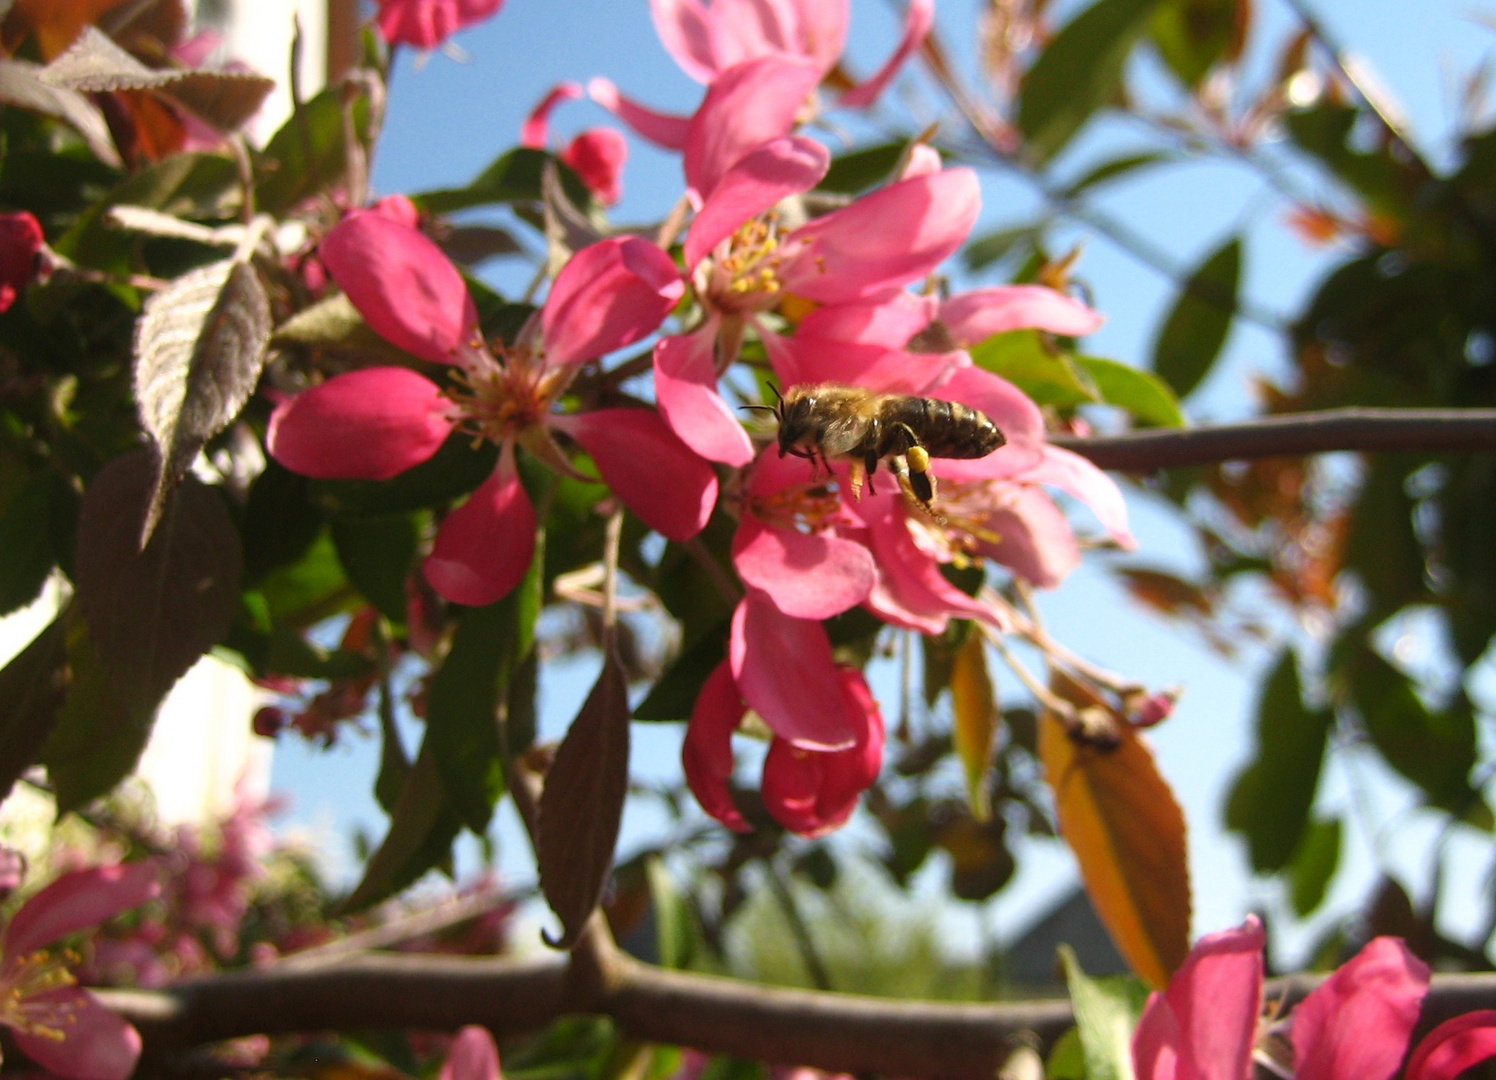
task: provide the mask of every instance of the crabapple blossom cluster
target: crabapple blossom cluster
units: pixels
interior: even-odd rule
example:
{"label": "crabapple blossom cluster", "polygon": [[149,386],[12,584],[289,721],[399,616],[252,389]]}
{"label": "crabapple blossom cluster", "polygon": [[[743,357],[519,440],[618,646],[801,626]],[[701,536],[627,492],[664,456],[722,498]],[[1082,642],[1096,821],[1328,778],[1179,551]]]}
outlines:
{"label": "crabapple blossom cluster", "polygon": [[[888,183],[816,217],[804,197],[826,177],[831,152],[801,131],[822,106],[863,108],[875,99],[930,29],[931,0],[910,3],[901,43],[877,75],[824,101],[817,91],[840,56],[849,14],[842,3],[653,0],[654,19],[667,50],[706,90],[691,116],[668,116],[633,101],[599,78],[586,91],[641,137],[681,153],[683,188],[676,232],[653,240],[607,234],[569,254],[541,306],[510,343],[485,340],[463,277],[426,233],[411,202],[397,197],[350,211],[320,240],[320,263],[374,331],[415,358],[419,366],[367,366],[333,376],[278,405],[268,427],[269,452],[290,470],[316,478],[384,480],[428,459],[454,434],[498,448],[492,475],[441,522],[422,572],[438,595],[462,605],[489,605],[513,591],[534,561],[537,518],[518,460],[525,454],[565,476],[586,476],[577,454],[641,522],[671,541],[690,541],[718,508],[738,519],[730,557],[742,587],[724,660],[706,681],[691,717],[683,753],[688,781],[706,810],[734,829],[747,827],[731,796],[732,734],[751,713],[773,735],[762,778],[765,807],[785,827],[811,836],[841,825],[880,768],[883,722],[861,673],[837,663],[822,621],[861,606],[889,625],[936,635],[953,619],[976,619],[1001,633],[1015,625],[1006,603],[991,589],[970,596],[946,580],[942,566],[992,559],[1035,587],[1055,586],[1079,561],[1078,541],[1047,491],[1058,488],[1090,506],[1114,543],[1132,544],[1118,488],[1086,460],[1048,444],[1041,410],[1013,385],[974,364],[966,348],[997,333],[1026,327],[1069,337],[1093,332],[1101,318],[1075,298],[1041,286],[988,287],[942,298],[930,285],[939,265],[965,242],[981,208],[978,180],[969,169],[945,167],[933,148],[915,144]],[[938,462],[939,494],[932,513],[912,505],[892,483],[857,492],[839,463],[822,476],[812,461],[780,457],[762,434],[745,427],[731,376],[749,355],[764,357],[778,389],[832,382],[880,394],[939,398],[981,411],[1005,433],[1006,445],[981,459]],[[579,373],[651,338],[652,393],[587,401],[573,392]],[[588,132],[561,152],[603,204],[616,199],[625,149],[620,133]],[[521,136],[526,146],[545,146],[550,109],[584,91],[563,83],[535,109]]]}

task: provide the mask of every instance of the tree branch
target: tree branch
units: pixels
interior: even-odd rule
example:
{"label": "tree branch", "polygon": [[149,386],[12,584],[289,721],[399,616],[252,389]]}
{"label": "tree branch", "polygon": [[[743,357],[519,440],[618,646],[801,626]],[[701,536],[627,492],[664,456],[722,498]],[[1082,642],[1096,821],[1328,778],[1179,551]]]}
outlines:
{"label": "tree branch", "polygon": [[[1047,1047],[1072,1023],[1069,1002],[1058,1000],[974,1004],[902,1000],[767,987],[732,979],[660,969],[619,956],[605,984],[571,977],[566,956],[524,961],[446,956],[369,954],[318,967],[281,965],[204,977],[160,991],[96,991],[106,1004],[136,1023],[152,1057],[203,1043],[250,1034],[381,1028],[451,1031],[464,1024],[481,1023],[502,1035],[535,1030],[566,1014],[589,1013],[613,1017],[625,1034],[638,1040],[683,1045],[770,1063],[808,1065],[832,1071],[960,1080],[989,1080],[1011,1051],[1025,1042]],[[1456,1014],[1496,1006],[1496,974],[1437,975],[1424,1004],[1420,1032]],[[1266,1000],[1296,1002],[1319,982],[1320,976],[1298,975],[1268,983]]]}
{"label": "tree branch", "polygon": [[1099,467],[1136,472],[1249,458],[1284,457],[1338,451],[1446,453],[1496,449],[1496,409],[1386,409],[1357,407],[1296,414],[1271,415],[1238,423],[1184,428],[1139,430],[1120,435],[1094,437],[1052,436],[1050,442],[1088,458]]}

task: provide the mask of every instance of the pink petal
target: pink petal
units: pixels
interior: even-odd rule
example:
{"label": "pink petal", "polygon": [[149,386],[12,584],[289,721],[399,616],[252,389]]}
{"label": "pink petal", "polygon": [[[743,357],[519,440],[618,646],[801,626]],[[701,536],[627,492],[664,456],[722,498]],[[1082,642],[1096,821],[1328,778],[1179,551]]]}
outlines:
{"label": "pink petal", "polygon": [[921,45],[928,34],[934,20],[934,0],[910,0],[907,10],[903,34],[895,51],[875,75],[865,82],[842,95],[839,103],[844,107],[859,108],[872,104],[894,78],[912,53]]}
{"label": "pink petal", "polygon": [[841,826],[850,817],[862,792],[875,780],[881,767],[884,733],[880,711],[860,672],[845,668],[837,668],[848,718],[859,733],[856,745],[840,751],[820,752],[797,748],[782,738],[773,739],[763,767],[762,790],[765,808],[782,826],[805,836],[821,836]]}
{"label": "pink petal", "polygon": [[933,320],[938,306],[936,297],[900,291],[887,300],[867,303],[832,305],[818,308],[802,319],[797,329],[797,334],[817,338],[881,345],[887,348],[900,350]]}
{"label": "pink petal", "polygon": [[1169,1024],[1150,1019],[1149,1013],[1166,1005],[1179,1041],[1170,1047],[1177,1056],[1179,1080],[1246,1080],[1250,1073],[1250,1062],[1262,997],[1264,935],[1260,923],[1252,916],[1241,927],[1202,937],[1171,980],[1162,998],[1151,998],[1134,1040],[1134,1054],[1140,1079],[1158,1075],[1148,1064],[1158,1057],[1157,1036],[1168,1034]]}
{"label": "pink petal", "polygon": [[469,1025],[460,1029],[450,1045],[447,1057],[439,1073],[439,1080],[500,1080],[500,1069],[498,1051],[492,1036],[487,1029],[477,1025]]}
{"label": "pink petal", "polygon": [[882,619],[895,625],[931,634],[943,632],[950,618],[976,618],[1000,626],[1002,621],[995,610],[957,589],[940,574],[938,563],[915,544],[905,523],[902,495],[892,494],[864,500],[853,510],[867,521],[867,540],[879,570],[879,579],[866,603],[867,608]]}
{"label": "pink petal", "polygon": [[561,153],[560,158],[577,173],[587,187],[604,206],[611,206],[621,198],[621,180],[623,168],[627,158],[627,143],[622,134],[611,128],[595,128],[579,133]]}
{"label": "pink petal", "polygon": [[266,441],[270,454],[288,469],[312,478],[385,480],[431,457],[452,431],[451,403],[434,383],[406,367],[375,367],[355,370],[334,377],[279,404],[270,417]]}
{"label": "pink petal", "polygon": [[1413,1052],[1404,1073],[1405,1080],[1452,1080],[1474,1065],[1496,1055],[1496,1010],[1480,1010],[1457,1017],[1439,1025],[1422,1040]]}
{"label": "pink petal", "polygon": [[656,30],[667,52],[691,78],[700,83],[709,83],[719,70],[715,48],[714,22],[711,17],[712,11],[704,7],[699,0],[651,0],[650,7]]}
{"label": "pink petal", "polygon": [[380,8],[376,18],[381,35],[389,44],[406,44],[425,51],[434,49],[454,33],[495,13],[503,0],[379,0]]}
{"label": "pink petal", "polygon": [[1020,484],[996,482],[992,507],[982,518],[982,528],[996,540],[979,539],[976,553],[995,560],[1011,569],[1037,588],[1055,588],[1080,563],[1081,553],[1065,515],[1041,489]]}
{"label": "pink petal", "polygon": [[396,193],[378,200],[368,208],[369,212],[377,214],[416,230],[420,221],[420,211],[408,196]]}
{"label": "pink petal", "polygon": [[734,612],[728,658],[741,695],[748,706],[758,713],[776,734],[805,750],[840,750],[856,744],[857,732],[848,719],[826,632],[819,622],[785,616],[766,598],[751,592]]}
{"label": "pink petal", "polygon": [[685,286],[671,257],[654,245],[634,237],[605,239],[576,252],[557,276],[542,312],[543,339],[550,364],[569,364],[594,359],[642,339],[655,331],[684,293]]}
{"label": "pink petal", "polygon": [[683,162],[688,187],[701,201],[707,200],[728,170],[755,148],[792,132],[797,116],[822,75],[820,67],[811,60],[773,54],[732,67],[715,78],[689,124]]}
{"label": "pink petal", "polygon": [[668,337],[657,343],[654,353],[655,391],[660,414],[685,444],[703,457],[737,467],[745,466],[754,456],[753,446],[739,419],[718,393],[714,360],[715,322],[710,322],[694,334]]}
{"label": "pink petal", "polygon": [[687,782],[698,802],[707,813],[730,828],[740,832],[752,831],[732,799],[729,782],[733,773],[731,738],[745,710],[727,660],[723,660],[708,677],[700,690],[689,721],[682,749],[682,762]]}
{"label": "pink petal", "polygon": [[950,378],[956,354],[913,354],[881,345],[808,336],[802,332],[791,338],[783,338],[776,335],[762,336],[776,373],[784,386],[830,383],[860,386],[877,393],[919,394],[927,384]]}
{"label": "pink petal", "polygon": [[768,526],[747,515],[741,521],[731,550],[735,568],[745,585],[763,591],[784,614],[803,619],[825,619],[846,611],[864,600],[875,583],[876,572],[871,553],[860,544],[829,533],[802,533]]}
{"label": "pink petal", "polygon": [[803,137],[786,137],[773,140],[745,155],[723,175],[693,221],[684,244],[685,267],[692,269],[721,242],[754,217],[768,210],[788,196],[809,190],[821,180],[829,166],[830,154],[821,144]]}
{"label": "pink petal", "polygon": [[556,105],[563,101],[579,99],[583,94],[583,89],[578,83],[568,81],[558,84],[547,94],[525,120],[521,128],[520,145],[530,148],[545,149],[548,137],[548,125],[549,115]]}
{"label": "pink petal", "polygon": [[940,153],[926,143],[917,143],[909,149],[908,159],[898,179],[908,179],[937,173],[943,169],[944,163]]}
{"label": "pink petal", "polygon": [[1021,329],[1037,329],[1064,336],[1084,336],[1099,328],[1104,319],[1080,301],[1052,289],[1034,285],[1008,285],[972,290],[955,296],[941,305],[938,317],[958,344],[968,346],[981,342],[997,333]]}
{"label": "pink petal", "polygon": [[28,211],[0,214],[0,312],[7,310],[30,283],[38,278],[39,258],[45,247],[43,230],[35,217]]}
{"label": "pink petal", "polygon": [[536,529],[536,514],[518,477],[512,445],[505,442],[496,470],[462,505],[447,515],[439,528],[431,554],[424,560],[422,568],[426,580],[439,595],[453,602],[475,607],[494,603],[512,591],[526,575],[533,561]]}
{"label": "pink petal", "polygon": [[926,275],[963,243],[980,210],[980,187],[973,171],[961,168],[900,181],[869,194],[798,229],[788,238],[793,250],[781,272],[785,291],[822,303],[848,303],[876,299]]}
{"label": "pink petal", "polygon": [[159,895],[162,867],[156,860],[148,859],[119,865],[96,867],[64,874],[29,899],[16,913],[5,930],[1,950],[8,964],[33,951],[78,931],[96,926]]}
{"label": "pink petal", "polygon": [[29,997],[26,1004],[45,1004],[69,1010],[70,1020],[65,1026],[65,1038],[61,1041],[18,1031],[11,1032],[17,1046],[35,1063],[57,1076],[77,1080],[127,1080],[134,1071],[142,1050],[141,1037],[133,1026],[86,991],[75,987],[67,987]]}
{"label": "pink petal", "polygon": [[1130,549],[1138,546],[1128,527],[1126,503],[1120,490],[1108,476],[1088,460],[1070,451],[1047,444],[1043,448],[1043,461],[1016,478],[1023,482],[1050,485],[1061,490],[1089,506],[1103,526],[1120,546]]}
{"label": "pink petal", "polygon": [[711,516],[719,490],[714,469],[676,436],[653,409],[619,408],[550,418],[552,426],[572,436],[590,454],[604,482],[648,526],[671,540],[685,541],[699,533]]}
{"label": "pink petal", "polygon": [[380,213],[354,211],[324,237],[317,251],[325,267],[372,329],[386,340],[416,356],[438,364],[456,363],[459,352],[477,337],[477,312],[459,272],[431,240],[414,228]]}
{"label": "pink petal", "polygon": [[1429,984],[1429,970],[1398,938],[1378,936],[1302,1001],[1293,1012],[1291,1034],[1296,1080],[1386,1080],[1393,1075],[1403,1058]]}
{"label": "pink petal", "polygon": [[589,97],[620,119],[639,136],[667,150],[680,151],[686,146],[690,118],[661,113],[647,108],[620,94],[615,85],[605,78],[596,77],[589,81],[587,88]]}
{"label": "pink petal", "polygon": [[1190,1074],[1181,1072],[1180,1053],[1182,1038],[1177,1018],[1163,995],[1156,991],[1150,993],[1132,1039],[1132,1058],[1136,1080],[1192,1080]]}

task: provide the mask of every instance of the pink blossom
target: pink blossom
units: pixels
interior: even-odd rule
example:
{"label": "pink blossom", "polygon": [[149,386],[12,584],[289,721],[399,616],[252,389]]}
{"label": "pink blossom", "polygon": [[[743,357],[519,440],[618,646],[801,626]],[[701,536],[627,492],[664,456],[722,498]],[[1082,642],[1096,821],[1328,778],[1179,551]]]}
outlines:
{"label": "pink blossom", "polygon": [[128,864],[79,870],[63,875],[32,897],[15,913],[0,940],[0,1022],[12,1028],[16,1044],[32,1060],[54,1074],[76,1080],[124,1080],[132,1073],[141,1051],[141,1037],[130,1024],[79,987],[58,956],[43,951],[43,947],[134,908],[160,893],[160,867],[150,860]]}
{"label": "pink blossom", "polygon": [[[812,62],[823,77],[841,58],[850,19],[847,0],[786,0],[779,2],[756,0],[650,0],[656,28],[666,49],[690,77],[707,84],[735,65],[776,54],[802,57]],[[841,104],[863,107],[874,101],[928,34],[933,18],[933,0],[913,0],[908,7],[902,37],[893,54],[872,78],[842,95]]]}
{"label": "pink blossom", "polygon": [[[627,144],[620,132],[607,128],[597,128],[580,133],[559,154],[560,159],[573,169],[603,205],[613,205],[621,196],[621,177],[627,154]],[[575,83],[564,82],[552,89],[525,121],[521,131],[521,145],[544,150],[548,141],[548,118],[553,108],[562,101],[579,99],[583,94],[582,87]]]}
{"label": "pink blossom", "polygon": [[497,12],[504,0],[377,0],[379,7],[376,20],[381,36],[390,44],[404,44],[426,51],[436,48],[454,33],[489,17]]}
{"label": "pink blossom", "polygon": [[271,454],[293,471],[326,478],[387,478],[427,459],[455,429],[500,445],[498,467],[468,500],[445,518],[422,571],[434,589],[449,600],[474,606],[495,602],[517,585],[531,564],[536,517],[518,476],[516,442],[562,471],[570,471],[567,456],[553,442],[553,432],[563,433],[589,452],[603,479],[646,524],[672,539],[685,540],[703,528],[716,497],[716,475],[677,438],[651,409],[609,409],[565,416],[552,410],[579,365],[653,333],[685,289],[668,254],[636,238],[607,239],[577,252],[556,278],[545,305],[514,346],[494,355],[478,333],[475,312],[461,277],[430,240],[401,222],[367,212],[350,214],[322,243],[322,257],[330,273],[377,333],[418,356],[453,369],[444,387],[406,368],[376,367],[341,374],[279,405],[271,418],[267,439]]}
{"label": "pink blossom", "polygon": [[498,1051],[492,1036],[487,1029],[477,1025],[469,1025],[462,1028],[452,1041],[447,1057],[439,1073],[439,1080],[501,1080]]}
{"label": "pink blossom", "polygon": [[[1262,927],[1252,916],[1241,928],[1207,936],[1197,944],[1163,993],[1151,995],[1132,1041],[1133,1057],[1138,1080],[1247,1080],[1262,1007]],[[1399,939],[1379,936],[1306,997],[1288,1018],[1293,1080],[1390,1080],[1402,1061],[1429,985],[1429,969]],[[1409,1080],[1450,1080],[1465,1068],[1496,1053],[1496,1011],[1472,1013],[1436,1028],[1412,1053],[1406,1075]]]}
{"label": "pink blossom", "polygon": [[[817,836],[836,829],[848,819],[861,792],[873,782],[880,770],[884,735],[881,714],[861,674],[852,668],[834,668],[833,677],[840,695],[838,706],[855,735],[851,745],[831,751],[801,747],[775,733],[763,765],[762,794],[766,810],[783,826],[802,835]],[[704,810],[737,832],[751,829],[733,801],[729,784],[733,770],[731,738],[749,707],[728,660],[714,670],[702,688],[690,720],[683,749],[683,766],[689,784]]]}
{"label": "pink blossom", "polygon": [[36,218],[30,212],[0,213],[0,312],[7,311],[30,282],[45,278],[48,268],[45,254],[46,246],[42,229]]}

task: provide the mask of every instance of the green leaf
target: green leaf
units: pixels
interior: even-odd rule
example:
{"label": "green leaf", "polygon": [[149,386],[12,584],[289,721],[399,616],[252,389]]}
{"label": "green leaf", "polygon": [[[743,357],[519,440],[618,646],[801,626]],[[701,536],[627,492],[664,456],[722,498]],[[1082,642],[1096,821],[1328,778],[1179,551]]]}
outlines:
{"label": "green leaf", "polygon": [[1149,26],[1150,38],[1167,66],[1188,89],[1194,90],[1214,66],[1227,57],[1237,36],[1238,0],[1164,0],[1155,12]]}
{"label": "green leaf", "polygon": [[418,523],[411,515],[384,517],[336,518],[331,521],[331,535],[347,580],[392,623],[403,624],[406,620],[406,598],[405,583],[415,558],[419,537]]}
{"label": "green leaf", "polygon": [[681,721],[689,718],[701,688],[713,669],[725,658],[729,622],[724,620],[715,630],[702,635],[669,665],[649,693],[634,711],[633,719],[643,721]]}
{"label": "green leaf", "polygon": [[455,435],[445,442],[431,458],[387,480],[314,480],[309,487],[309,498],[330,513],[348,516],[363,515],[378,516],[406,512],[441,505],[472,491],[491,475],[497,462],[498,446],[486,440],[474,448],[470,435]]}
{"label": "green leaf", "polygon": [[321,533],[324,521],[323,513],[309,500],[309,479],[287,469],[272,458],[250,487],[241,526],[241,541],[245,552],[245,583],[256,584],[275,568],[294,563],[306,553]]}
{"label": "green leaf", "polygon": [[1098,108],[1104,105],[1114,93],[1133,45],[1141,37],[1159,0],[1098,0],[1061,29],[1023,78],[1017,118],[1029,154],[1041,163],[1058,153]]}
{"label": "green leaf", "polygon": [[696,938],[691,907],[658,856],[649,856],[644,863],[654,917],[654,926],[658,949],[660,966],[670,969],[681,969],[687,966],[696,950]]}
{"label": "green leaf", "polygon": [[1253,869],[1260,873],[1279,871],[1288,865],[1303,838],[1316,791],[1331,717],[1327,712],[1309,711],[1303,703],[1295,655],[1286,648],[1265,680],[1256,715],[1257,756],[1235,779],[1225,812],[1227,827],[1246,836]]}
{"label": "green leaf", "polygon": [[1099,400],[1098,392],[1087,373],[1069,355],[1053,350],[1036,330],[1017,330],[996,334],[969,350],[977,366],[1011,381],[1038,404],[1066,408]]}
{"label": "green leaf", "polygon": [[273,622],[301,629],[358,605],[361,600],[348,583],[329,532],[324,530],[297,561],[274,570],[261,581],[258,591],[265,601],[267,614]]}
{"label": "green leaf", "polygon": [[428,739],[406,776],[395,805],[389,828],[379,847],[369,859],[362,879],[340,908],[347,913],[362,910],[404,889],[446,858],[462,824],[461,817],[445,797]]}
{"label": "green leaf", "polygon": [[[272,137],[257,161],[258,184],[256,189],[257,209],[279,217],[300,202],[344,177],[348,163],[348,148],[345,141],[343,87],[339,85],[325,89],[303,104]],[[361,96],[352,105],[352,131],[365,131],[368,125],[368,100]]]}
{"label": "green leaf", "polygon": [[[1426,554],[1414,530],[1415,504],[1405,491],[1408,474],[1418,463],[1398,455],[1378,455],[1371,460],[1352,511],[1350,528],[1346,540],[1342,565],[1358,574],[1370,602],[1365,618],[1375,621],[1428,596],[1425,581]],[[1489,558],[1489,535],[1478,544],[1484,558]],[[1452,540],[1460,529],[1446,530],[1446,540]]]}
{"label": "green leaf", "polygon": [[1166,383],[1154,374],[1110,359],[1078,355],[1074,360],[1088,376],[1104,402],[1125,409],[1142,424],[1166,427],[1180,427],[1184,425],[1184,418],[1177,399]]}
{"label": "green leaf", "polygon": [[1298,147],[1321,161],[1342,182],[1366,200],[1371,210],[1395,221],[1403,220],[1413,213],[1416,201],[1428,179],[1417,163],[1400,157],[1385,143],[1372,150],[1353,149],[1359,142],[1356,133],[1363,111],[1327,95],[1309,108],[1289,111],[1284,115],[1284,126],[1289,136]]}
{"label": "green leaf", "polygon": [[1139,979],[1129,976],[1116,976],[1092,979],[1085,976],[1073,951],[1067,944],[1059,949],[1084,1058],[1086,1080],[1133,1080],[1131,1038],[1148,997],[1148,989]]}
{"label": "green leaf", "polygon": [[1042,247],[1043,235],[1045,227],[1044,223],[1034,223],[993,231],[971,239],[961,251],[960,256],[968,270],[979,270],[1001,261],[1021,255],[1025,257]]}
{"label": "green leaf", "polygon": [[1066,1030],[1055,1043],[1046,1062],[1045,1073],[1046,1080],[1087,1080],[1085,1054],[1078,1030],[1072,1027]]}
{"label": "green leaf", "polygon": [[544,150],[520,147],[508,151],[495,160],[465,188],[436,190],[412,195],[412,201],[422,210],[431,213],[446,214],[484,204],[541,201],[542,176],[548,161],[557,165],[566,194],[576,206],[585,207],[591,202],[591,193],[572,169]]}
{"label": "green leaf", "polygon": [[[1496,533],[1496,455],[1485,453],[1465,455],[1449,462],[1447,479],[1437,495],[1443,568],[1451,579],[1446,589],[1444,612],[1456,652],[1467,666],[1474,664],[1486,651],[1496,629],[1496,545],[1491,542]],[[1402,521],[1389,522],[1395,552],[1403,549]],[[1366,539],[1375,540],[1373,531]]]}
{"label": "green leaf", "polygon": [[67,487],[61,477],[49,467],[29,476],[0,512],[0,551],[5,554],[0,560],[0,615],[8,614],[28,604],[38,596],[56,562],[53,549],[51,521],[53,500],[58,496],[58,486]]}
{"label": "green leaf", "polygon": [[1462,817],[1484,807],[1468,780],[1476,759],[1476,726],[1469,702],[1460,698],[1444,711],[1432,712],[1419,697],[1410,679],[1362,640],[1352,640],[1343,654],[1337,674],[1343,679],[1369,737],[1388,764],[1421,789],[1431,804]]}
{"label": "green leaf", "polygon": [[1322,903],[1339,862],[1341,843],[1341,823],[1339,819],[1314,819],[1305,831],[1289,869],[1289,898],[1296,916],[1304,919]]}
{"label": "green leaf", "polygon": [[1069,185],[1064,192],[1065,197],[1073,199],[1091,188],[1102,185],[1141,169],[1178,160],[1173,155],[1158,151],[1125,155],[1109,159],[1093,167],[1080,178]]}
{"label": "green leaf", "polygon": [[1226,342],[1237,303],[1242,254],[1240,237],[1233,237],[1209,256],[1191,275],[1181,290],[1155,341],[1152,368],[1183,398],[1187,397],[1207,375]]}
{"label": "green leaf", "polygon": [[901,141],[860,149],[834,158],[825,176],[817,186],[817,190],[841,194],[856,195],[888,179],[898,164],[907,144]]}
{"label": "green leaf", "polygon": [[467,825],[480,835],[486,831],[494,807],[505,790],[503,742],[500,727],[500,703],[506,700],[514,668],[531,647],[539,597],[539,579],[543,556],[538,554],[521,584],[498,603],[462,611],[449,653],[430,681],[427,710],[427,740],[446,791]]}

